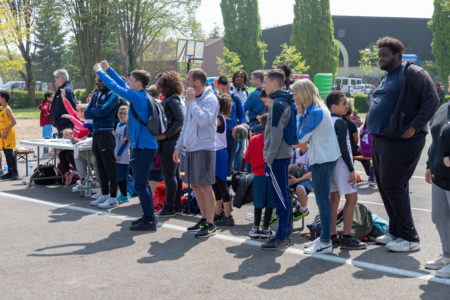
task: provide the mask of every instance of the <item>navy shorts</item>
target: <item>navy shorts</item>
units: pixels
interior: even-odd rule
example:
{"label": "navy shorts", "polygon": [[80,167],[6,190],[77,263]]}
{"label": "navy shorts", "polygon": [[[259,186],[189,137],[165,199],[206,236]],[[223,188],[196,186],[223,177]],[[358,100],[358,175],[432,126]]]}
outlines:
{"label": "navy shorts", "polygon": [[307,195],[311,192],[313,188],[312,185],[312,181],[310,180],[305,180],[295,185],[295,189],[294,190],[296,191],[298,186],[301,186],[303,189],[306,195]]}
{"label": "navy shorts", "polygon": [[259,209],[268,208],[274,208],[275,204],[272,198],[270,183],[268,182],[267,177],[263,175],[264,176],[254,176],[252,188],[252,193],[253,203],[255,207]]}

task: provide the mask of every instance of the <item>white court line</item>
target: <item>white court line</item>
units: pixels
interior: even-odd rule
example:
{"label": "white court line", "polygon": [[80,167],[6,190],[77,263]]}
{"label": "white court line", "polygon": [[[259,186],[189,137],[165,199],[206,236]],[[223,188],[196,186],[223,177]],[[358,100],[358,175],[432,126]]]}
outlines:
{"label": "white court line", "polygon": [[[423,179],[424,181],[425,177],[423,176],[412,176],[412,178],[417,179]],[[367,174],[363,171],[356,171],[356,173],[365,174]]]}
{"label": "white court line", "polygon": [[[363,203],[376,205],[380,206],[384,206],[384,204],[382,203],[366,201],[362,201],[358,199],[357,202]],[[416,210],[420,211],[431,212],[431,209],[417,208],[411,208],[411,210]],[[308,197],[315,197],[315,195],[313,194],[309,194]],[[341,200],[345,200],[345,197],[341,197],[340,201]]]}
{"label": "white court line", "polygon": [[[443,284],[450,285],[450,279],[436,277],[428,273],[413,271],[366,262],[329,255],[322,254],[310,255],[304,254],[303,250],[293,247],[285,249],[278,250],[284,252],[307,257],[310,256],[313,258],[346,265],[350,265],[361,268],[405,277],[414,278],[426,281],[435,282]],[[33,203],[42,204],[50,206],[57,207],[104,216],[116,218],[123,220],[135,220],[136,218],[124,215],[117,214],[106,211],[99,211],[99,210],[68,205],[21,196],[16,195],[3,192],[0,192],[0,196],[12,198]],[[212,238],[214,238],[242,245],[244,244],[256,247],[260,247],[262,243],[254,240],[237,237],[221,234],[217,234]],[[160,222],[159,221],[158,226],[164,228],[184,232],[186,231],[186,227]]]}

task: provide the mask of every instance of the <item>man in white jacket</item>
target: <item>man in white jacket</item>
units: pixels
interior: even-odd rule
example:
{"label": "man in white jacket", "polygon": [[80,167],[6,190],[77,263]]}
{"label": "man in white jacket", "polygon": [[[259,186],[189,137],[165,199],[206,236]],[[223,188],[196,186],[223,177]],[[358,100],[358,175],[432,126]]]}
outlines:
{"label": "man in white jacket", "polygon": [[188,228],[188,232],[195,232],[197,237],[208,237],[215,234],[216,230],[214,225],[215,199],[212,186],[215,182],[215,167],[216,163],[215,150],[215,134],[217,126],[217,117],[219,109],[218,101],[211,88],[206,86],[207,74],[201,69],[192,69],[187,76],[187,83],[186,95],[188,100],[186,113],[182,130],[173,154],[173,158],[176,163],[180,163],[180,154],[183,150],[186,154],[186,174],[188,183],[190,183],[195,193],[196,197],[202,216],[201,220],[195,225]]}

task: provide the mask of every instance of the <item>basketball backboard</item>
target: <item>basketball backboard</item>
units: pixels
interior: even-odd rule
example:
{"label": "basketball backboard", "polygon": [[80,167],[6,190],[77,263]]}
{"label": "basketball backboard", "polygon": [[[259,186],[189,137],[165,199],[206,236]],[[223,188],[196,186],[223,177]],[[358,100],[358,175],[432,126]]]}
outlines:
{"label": "basketball backboard", "polygon": [[179,39],[177,45],[177,58],[178,62],[188,62],[188,60],[193,61],[197,60],[201,60],[203,59],[204,47],[204,41],[191,40],[183,39]]}

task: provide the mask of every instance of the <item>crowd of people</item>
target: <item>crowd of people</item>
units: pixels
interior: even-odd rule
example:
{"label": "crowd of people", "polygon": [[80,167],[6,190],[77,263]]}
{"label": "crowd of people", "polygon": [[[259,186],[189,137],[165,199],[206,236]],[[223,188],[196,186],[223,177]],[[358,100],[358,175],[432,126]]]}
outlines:
{"label": "crowd of people", "polygon": [[[320,237],[304,245],[306,253],[331,253],[336,246],[345,249],[364,249],[368,246],[352,235],[352,223],[357,196],[357,180],[353,157],[359,155],[372,156],[373,162],[362,160],[370,184],[377,185],[389,219],[389,231],[375,240],[384,245],[391,251],[402,252],[420,250],[420,241],[411,212],[409,182],[424,147],[430,120],[433,141],[428,154],[426,181],[432,184],[432,217],[442,242],[442,255],[426,264],[426,268],[438,269],[438,276],[450,277],[450,126],[450,112],[448,102],[437,111],[439,100],[433,81],[422,68],[410,63],[402,63],[403,44],[395,38],[386,37],[378,40],[380,68],[385,72],[373,93],[369,113],[364,123],[352,111],[344,93],[334,90],[322,101],[313,82],[308,79],[291,80],[289,67],[285,65],[270,71],[255,71],[250,74],[250,84],[256,89],[249,94],[247,87],[248,75],[243,69],[235,72],[230,80],[222,75],[214,88],[207,84],[207,74],[201,69],[193,69],[188,72],[185,88],[178,72],[170,71],[157,74],[155,87],[149,88],[150,74],[143,70],[135,70],[124,79],[105,60],[94,65],[97,87],[87,105],[77,104],[68,73],[62,69],[54,72],[57,92],[47,94],[40,106],[43,138],[51,138],[54,126],[58,135],[77,143],[91,135],[94,160],[78,155],[75,159],[73,151],[62,151],[58,154],[63,168],[65,184],[70,184],[75,175],[86,179],[86,164],[93,164],[102,190],[91,204],[107,210],[130,200],[127,185],[128,173],[132,174],[135,189],[142,208],[142,216],[131,223],[130,230],[156,231],[157,216],[167,218],[182,212],[181,197],[183,180],[180,171],[183,162],[185,179],[195,194],[201,216],[197,223],[187,229],[198,237],[207,237],[215,234],[217,226],[234,226],[228,177],[239,170],[254,173],[252,192],[254,208],[254,222],[249,233],[250,238],[269,238],[262,246],[263,250],[289,247],[293,221],[308,215],[308,194],[313,191],[319,211],[321,228]],[[17,179],[17,168],[12,150],[15,146],[14,116],[8,104],[9,92],[0,91],[0,132],[9,172],[1,177]],[[149,179],[157,155],[165,185],[166,199],[163,209],[155,213]],[[343,209],[343,231],[341,236],[336,231],[337,213],[341,195],[346,199]],[[271,230],[274,210],[278,224],[276,233]],[[292,194],[299,198],[298,206],[292,207]],[[360,149],[358,127],[362,125]],[[155,124],[155,117],[158,131],[147,124]]]}

